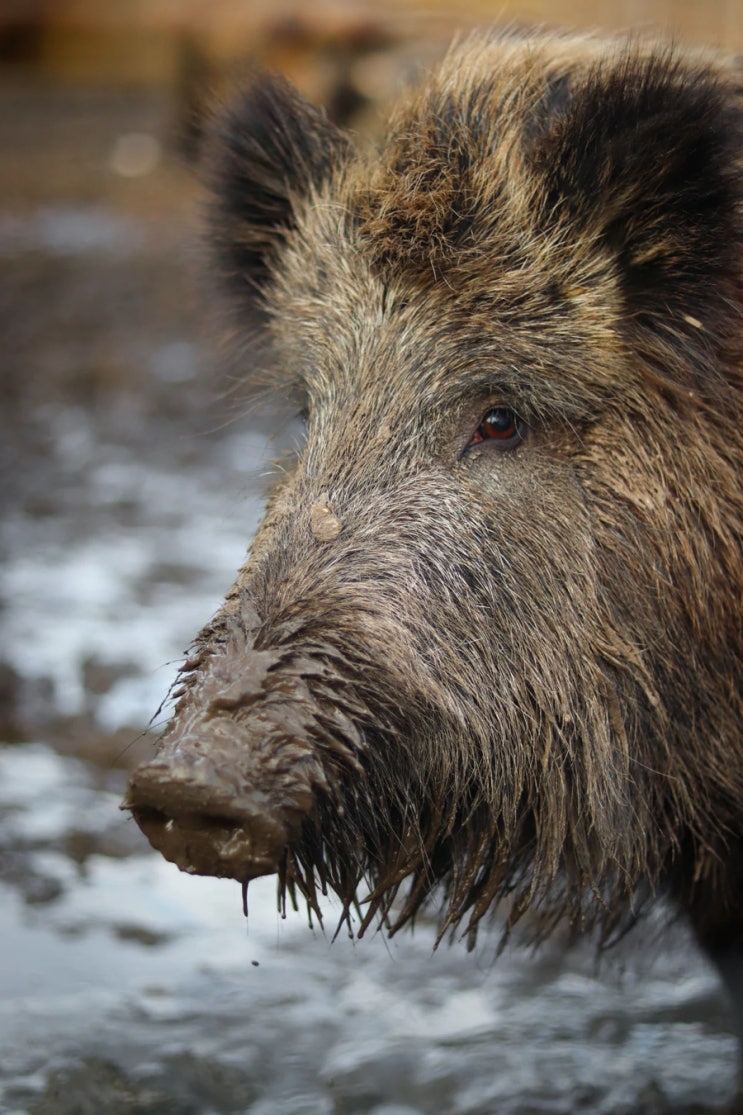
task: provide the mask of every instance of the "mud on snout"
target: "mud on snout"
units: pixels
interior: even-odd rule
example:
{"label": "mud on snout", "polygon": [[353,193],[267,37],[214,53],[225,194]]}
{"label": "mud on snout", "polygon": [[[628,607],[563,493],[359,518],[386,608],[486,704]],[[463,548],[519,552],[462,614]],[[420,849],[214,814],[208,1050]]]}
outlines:
{"label": "mud on snout", "polygon": [[[195,655],[183,666],[176,713],[154,759],[139,766],[131,777],[123,807],[129,809],[154,848],[187,873],[235,879],[244,883],[255,877],[280,871],[288,847],[296,841],[319,801],[334,815],[343,814],[340,783],[344,773],[359,777],[365,742],[358,728],[359,719],[369,715],[353,686],[354,667],[346,655],[326,643],[256,648],[254,615],[221,617],[201,635]],[[291,633],[288,628],[278,634],[287,640]]]}

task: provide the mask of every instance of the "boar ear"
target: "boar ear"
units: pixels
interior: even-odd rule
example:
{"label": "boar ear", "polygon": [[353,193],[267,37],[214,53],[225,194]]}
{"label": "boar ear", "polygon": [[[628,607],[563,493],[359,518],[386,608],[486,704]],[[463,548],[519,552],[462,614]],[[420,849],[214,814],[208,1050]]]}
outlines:
{"label": "boar ear", "polygon": [[587,243],[601,242],[616,261],[625,306],[625,324],[635,339],[641,332],[646,346],[648,332],[693,336],[694,328],[723,337],[732,325],[731,305],[741,264],[741,155],[743,99],[732,72],[714,71],[667,52],[648,59],[628,49],[617,65],[599,64],[552,120],[535,152],[548,186],[548,212],[565,216],[588,234]]}
{"label": "boar ear", "polygon": [[286,231],[294,227],[296,201],[323,182],[347,155],[351,144],[346,136],[319,110],[306,101],[290,83],[278,75],[257,74],[215,122],[211,137],[209,178],[213,197],[209,235],[218,273],[227,292],[243,301],[262,287],[270,271],[271,261]]}

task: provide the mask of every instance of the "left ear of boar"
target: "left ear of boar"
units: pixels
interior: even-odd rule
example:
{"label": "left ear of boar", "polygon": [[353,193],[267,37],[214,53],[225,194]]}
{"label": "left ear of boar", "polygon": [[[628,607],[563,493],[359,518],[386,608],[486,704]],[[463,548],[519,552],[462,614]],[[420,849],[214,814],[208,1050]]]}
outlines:
{"label": "left ear of boar", "polygon": [[270,274],[272,260],[287,231],[294,227],[296,202],[325,181],[350,148],[349,139],[283,77],[263,73],[255,75],[234,103],[217,118],[212,134],[210,183],[213,195],[209,240],[217,272],[237,312],[250,307]]}

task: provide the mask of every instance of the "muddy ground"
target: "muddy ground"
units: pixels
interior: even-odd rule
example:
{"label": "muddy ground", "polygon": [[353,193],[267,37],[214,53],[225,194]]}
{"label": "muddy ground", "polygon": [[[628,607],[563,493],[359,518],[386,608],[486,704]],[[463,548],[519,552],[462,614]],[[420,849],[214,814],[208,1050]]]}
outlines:
{"label": "muddy ground", "polygon": [[247,930],[236,884],[185,877],[152,853],[118,804],[128,767],[147,753],[168,711],[157,713],[190,638],[216,607],[242,559],[259,514],[268,464],[295,436],[289,415],[273,419],[275,439],[239,396],[239,366],[221,366],[205,337],[203,292],[195,279],[198,190],[174,150],[172,106],[164,95],[91,88],[59,90],[7,79],[0,86],[0,325],[2,340],[0,443],[3,512],[0,539],[0,1111],[5,1115],[209,1115],[225,1113],[304,1115],[658,1115],[722,1111],[735,1091],[736,1043],[726,997],[682,924],[659,936],[661,915],[598,966],[590,941],[566,954],[557,941],[535,956],[514,945],[494,964],[497,925],[472,956],[459,943],[434,951],[430,924],[398,940],[331,941],[335,912],[327,909],[328,934],[308,927],[305,913],[278,916],[271,879],[252,886]]}

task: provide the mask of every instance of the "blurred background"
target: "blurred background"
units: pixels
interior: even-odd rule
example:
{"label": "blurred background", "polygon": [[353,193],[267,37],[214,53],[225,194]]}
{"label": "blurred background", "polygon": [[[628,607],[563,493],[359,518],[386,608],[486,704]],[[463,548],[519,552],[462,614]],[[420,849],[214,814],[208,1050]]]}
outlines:
{"label": "blurred background", "polygon": [[269,465],[294,436],[290,421],[269,423],[240,397],[240,365],[221,356],[201,270],[200,114],[216,95],[233,85],[248,61],[280,69],[342,125],[373,136],[398,89],[437,56],[456,30],[505,21],[591,28],[656,28],[684,41],[743,51],[742,0],[603,0],[435,3],[430,0],[242,0],[0,0],[0,899],[0,1113],[206,1115],[225,1112],[378,1115],[709,1112],[725,1110],[734,1093],[736,1045],[727,1001],[681,924],[661,941],[653,921],[610,961],[597,966],[590,941],[564,955],[559,940],[535,958],[514,947],[493,967],[498,927],[473,957],[456,944],[432,954],[433,929],[424,922],[412,938],[330,943],[336,914],[328,907],[328,936],[307,927],[305,914],[278,917],[271,880],[253,888],[246,936],[236,884],[186,878],[152,854],[118,804],[128,768],[150,752],[163,720],[159,707],[193,634],[215,610],[243,558],[258,519]]}

